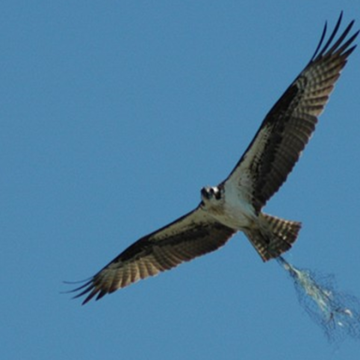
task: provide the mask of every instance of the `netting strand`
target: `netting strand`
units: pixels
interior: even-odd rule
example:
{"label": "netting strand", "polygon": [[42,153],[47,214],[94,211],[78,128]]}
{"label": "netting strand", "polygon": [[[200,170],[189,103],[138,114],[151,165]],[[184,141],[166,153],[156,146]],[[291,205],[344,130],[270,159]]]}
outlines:
{"label": "netting strand", "polygon": [[280,255],[277,259],[278,263],[284,268],[293,280],[299,302],[312,319],[316,323],[321,327],[330,342],[343,341],[347,336],[360,341],[360,301],[354,296],[337,291],[334,276],[330,275],[321,275],[307,269],[301,269],[297,268],[284,259]]}

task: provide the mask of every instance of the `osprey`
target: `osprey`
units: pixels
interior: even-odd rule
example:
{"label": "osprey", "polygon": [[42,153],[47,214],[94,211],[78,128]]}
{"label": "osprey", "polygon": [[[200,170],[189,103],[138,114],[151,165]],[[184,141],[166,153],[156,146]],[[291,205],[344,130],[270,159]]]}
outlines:
{"label": "osprey", "polygon": [[72,291],[81,291],[76,297],[86,295],[83,305],[96,296],[96,301],[104,296],[137,281],[170,269],[182,263],[220,248],[238,231],[243,231],[264,262],[274,258],[291,248],[297,237],[301,226],[300,222],[286,220],[263,213],[262,209],[266,203],[285,181],[298,159],[314,130],[319,116],[324,108],[340,74],[356,45],[352,45],[359,31],[347,38],[354,23],[352,20],[341,35],[336,38],[342,19],[342,12],[327,42],[323,45],[327,27],[326,23],[319,43],[312,58],[301,73],[289,87],[266,116],[254,138],[229,176],[217,186],[208,186],[201,189],[201,201],[195,209],[182,217],[154,232],[141,238],[126,249],[82,286]]}

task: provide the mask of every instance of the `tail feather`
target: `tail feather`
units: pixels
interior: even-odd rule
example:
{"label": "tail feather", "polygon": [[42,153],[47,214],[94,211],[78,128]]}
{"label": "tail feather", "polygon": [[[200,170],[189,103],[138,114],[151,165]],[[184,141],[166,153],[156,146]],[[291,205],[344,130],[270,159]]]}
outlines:
{"label": "tail feather", "polygon": [[296,240],[301,226],[300,222],[286,220],[266,214],[260,214],[260,226],[257,228],[253,228],[245,231],[246,235],[261,257],[265,261],[275,258],[290,249],[292,245]]}

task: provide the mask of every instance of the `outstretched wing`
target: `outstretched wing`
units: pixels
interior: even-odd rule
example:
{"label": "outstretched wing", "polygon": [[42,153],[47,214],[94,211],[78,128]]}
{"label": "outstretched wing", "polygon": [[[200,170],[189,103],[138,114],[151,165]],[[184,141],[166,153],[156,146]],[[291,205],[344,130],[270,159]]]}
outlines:
{"label": "outstretched wing", "polygon": [[96,301],[106,294],[127,286],[137,281],[170,269],[182,263],[215,250],[226,243],[226,242],[236,231],[217,222],[198,207],[198,208],[168,225],[142,238],[134,243],[112,261],[82,286],[72,291],[82,291],[74,297],[79,297],[89,293],[83,303],[84,304],[97,295]]}
{"label": "outstretched wing", "polygon": [[246,198],[251,202],[256,211],[260,210],[271,196],[280,188],[293,168],[306,144],[309,140],[317,122],[317,118],[323,110],[338,78],[350,55],[356,46],[351,46],[359,32],[346,39],[353,25],[353,20],[339,37],[335,39],[341,23],[342,17],[342,12],[338,21],[326,44],[322,46],[326,33],[326,23],[321,39],[313,56],[308,64],[286,91],[266,116],[260,128],[244,154],[225,182],[227,186],[234,186],[241,190]]}

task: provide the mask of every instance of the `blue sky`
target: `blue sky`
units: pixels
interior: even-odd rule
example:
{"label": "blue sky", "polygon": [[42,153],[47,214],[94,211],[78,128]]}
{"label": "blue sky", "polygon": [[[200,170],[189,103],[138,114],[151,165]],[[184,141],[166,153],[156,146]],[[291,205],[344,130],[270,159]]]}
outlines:
{"label": "blue sky", "polygon": [[[0,5],[1,82],[0,183],[2,244],[0,277],[2,288],[1,304],[0,353],[2,359],[188,359],[356,359],[359,353],[359,344],[349,340],[336,350],[328,344],[320,329],[305,315],[297,301],[292,284],[276,262],[263,263],[242,234],[237,235],[221,250],[84,306],[60,292],[71,289],[62,280],[81,280],[92,275],[135,240],[184,214],[198,204],[200,188],[205,185],[215,185],[227,176],[251,140],[266,113],[311,57],[319,40],[325,20],[334,25],[340,13],[344,9],[344,24],[355,18],[360,28],[360,1],[336,1],[271,2],[259,1],[76,1],[4,1]],[[298,242],[286,257],[296,265],[335,274],[340,288],[360,296],[358,214],[360,171],[359,121],[360,53],[358,48],[350,59],[312,139],[301,160],[281,190],[266,207],[266,212],[304,223]]]}

